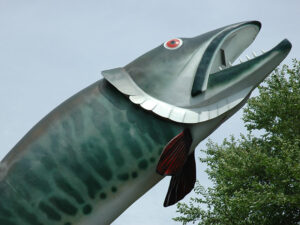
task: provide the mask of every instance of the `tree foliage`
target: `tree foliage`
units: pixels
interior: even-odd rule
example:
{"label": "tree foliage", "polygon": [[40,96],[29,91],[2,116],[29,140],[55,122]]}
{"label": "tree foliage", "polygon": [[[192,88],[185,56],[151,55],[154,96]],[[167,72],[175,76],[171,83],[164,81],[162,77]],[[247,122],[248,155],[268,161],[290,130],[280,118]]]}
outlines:
{"label": "tree foliage", "polygon": [[[263,224],[267,225],[282,224],[300,224],[300,94],[300,61],[294,60],[292,66],[283,65],[281,69],[276,69],[263,85],[258,87],[259,95],[250,99],[244,111],[243,118],[248,134],[237,139],[233,137],[224,140],[222,144],[216,144],[211,141],[207,144],[207,149],[203,150],[206,154],[206,158],[199,159],[208,165],[207,173],[213,184],[210,188],[204,189],[198,181],[195,187],[197,198],[191,198],[189,204],[178,203],[177,212],[181,215],[173,219],[184,224],[191,223],[210,225],[214,224],[233,225]],[[252,134],[256,130],[260,130],[263,134],[257,137]]]}

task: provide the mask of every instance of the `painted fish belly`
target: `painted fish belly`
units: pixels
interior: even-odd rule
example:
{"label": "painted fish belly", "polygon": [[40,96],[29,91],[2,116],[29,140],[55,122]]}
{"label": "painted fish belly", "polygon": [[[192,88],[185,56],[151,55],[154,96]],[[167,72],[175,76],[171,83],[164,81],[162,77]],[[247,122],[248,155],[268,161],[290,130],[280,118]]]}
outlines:
{"label": "painted fish belly", "polygon": [[[165,120],[150,113],[131,103],[126,96],[119,92],[104,79],[95,83],[74,96],[58,107],[34,127],[14,148],[4,159],[0,165],[0,225],[65,225],[92,224],[97,225],[110,223],[116,215],[106,215],[100,212],[113,211],[118,215],[144,192],[124,191],[131,187],[139,186],[139,190],[146,191],[161,178],[154,177],[156,165],[162,150],[168,141],[182,130],[181,124]],[[122,199],[122,204],[117,208],[118,199]],[[115,205],[109,204],[115,201]]]}

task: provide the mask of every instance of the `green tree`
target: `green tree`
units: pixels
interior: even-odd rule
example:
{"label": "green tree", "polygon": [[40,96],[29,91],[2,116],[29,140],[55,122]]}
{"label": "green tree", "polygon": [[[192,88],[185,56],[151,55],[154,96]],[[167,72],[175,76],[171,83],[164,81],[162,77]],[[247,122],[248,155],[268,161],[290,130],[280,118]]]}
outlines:
{"label": "green tree", "polygon": [[[222,144],[216,144],[211,141],[207,144],[207,149],[203,150],[206,154],[206,158],[199,159],[208,165],[207,173],[213,184],[211,188],[205,189],[200,185],[201,181],[196,183],[195,190],[197,197],[190,199],[189,204],[177,203],[177,212],[181,215],[173,219],[184,224],[191,223],[210,225],[215,224],[229,225],[263,224],[267,225],[288,224],[300,224],[300,61],[293,60],[292,66],[283,65],[281,69],[276,69],[263,85],[258,87],[259,95],[250,99],[244,111],[243,117],[248,133],[237,140],[233,137],[224,140]],[[256,130],[260,130],[263,134],[257,137],[252,134]]]}

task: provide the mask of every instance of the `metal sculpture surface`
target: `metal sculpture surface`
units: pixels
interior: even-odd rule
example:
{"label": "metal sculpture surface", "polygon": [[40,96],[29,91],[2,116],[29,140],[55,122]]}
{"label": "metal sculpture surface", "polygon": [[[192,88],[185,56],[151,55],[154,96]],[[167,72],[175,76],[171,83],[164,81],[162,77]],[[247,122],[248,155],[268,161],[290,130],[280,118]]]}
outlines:
{"label": "metal sculpture surface", "polygon": [[90,225],[109,224],[137,199],[165,176],[173,176],[163,205],[168,206],[179,201],[192,190],[196,179],[194,149],[198,144],[245,104],[251,93],[286,56],[292,47],[288,40],[284,40],[271,50],[246,62],[233,66],[231,65],[245,49],[252,43],[262,26],[256,21],[249,21],[224,27],[193,38],[175,38],[150,51],[122,68],[103,71],[104,78],[83,90],[56,108],[29,131],[25,136],[8,154],[0,163],[0,225]]}

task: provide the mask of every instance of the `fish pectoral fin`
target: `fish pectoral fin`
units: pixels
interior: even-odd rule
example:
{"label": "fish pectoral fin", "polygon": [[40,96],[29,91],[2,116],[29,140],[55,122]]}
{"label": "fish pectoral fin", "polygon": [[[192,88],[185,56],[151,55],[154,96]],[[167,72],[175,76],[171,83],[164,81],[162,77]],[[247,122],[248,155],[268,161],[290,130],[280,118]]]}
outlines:
{"label": "fish pectoral fin", "polygon": [[189,150],[192,143],[192,137],[190,132],[189,129],[184,129],[184,131],[179,134],[172,139],[165,147],[160,157],[156,170],[160,175],[173,175],[177,174],[181,170],[185,163],[188,157]]}
{"label": "fish pectoral fin", "polygon": [[165,147],[158,163],[156,170],[161,175],[172,175],[167,195],[166,196],[164,204],[165,207],[172,205],[176,203],[182,199],[193,189],[196,179],[196,170],[194,153],[189,155],[190,148],[192,143],[192,137],[189,129],[184,129],[184,131],[179,134],[172,139]]}
{"label": "fish pectoral fin", "polygon": [[166,207],[172,205],[176,203],[185,197],[194,187],[196,180],[196,170],[194,153],[192,153],[188,158],[184,166],[181,171],[177,174],[172,176],[169,187],[164,203],[164,207]]}

